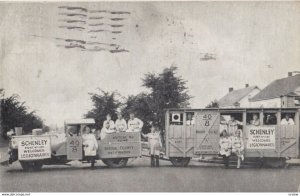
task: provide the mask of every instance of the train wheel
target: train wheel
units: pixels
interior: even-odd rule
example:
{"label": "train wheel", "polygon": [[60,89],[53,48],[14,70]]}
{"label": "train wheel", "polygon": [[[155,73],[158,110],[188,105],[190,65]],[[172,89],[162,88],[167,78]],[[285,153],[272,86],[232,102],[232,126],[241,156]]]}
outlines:
{"label": "train wheel", "polygon": [[189,157],[170,157],[170,160],[173,165],[177,167],[186,167],[189,163],[191,158]]}
{"label": "train wheel", "polygon": [[114,168],[118,168],[125,167],[128,161],[128,158],[114,158],[112,159],[102,159],[102,162],[108,166]]}
{"label": "train wheel", "polygon": [[40,161],[20,161],[20,163],[24,171],[36,171],[41,169],[43,165],[44,164]]}

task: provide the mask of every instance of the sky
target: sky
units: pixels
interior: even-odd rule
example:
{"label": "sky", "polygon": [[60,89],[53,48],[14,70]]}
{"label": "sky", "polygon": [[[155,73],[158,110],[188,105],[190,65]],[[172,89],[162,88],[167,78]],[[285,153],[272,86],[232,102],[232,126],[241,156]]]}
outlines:
{"label": "sky", "polygon": [[[227,93],[230,86],[236,89],[242,88],[247,84],[263,88],[275,79],[287,77],[287,72],[300,70],[300,2],[132,2],[50,3],[6,3],[0,2],[0,85],[5,89],[6,95],[19,94],[23,101],[49,124],[62,125],[65,118],[81,118],[92,106],[88,92],[97,92],[97,87],[107,91],[117,90],[124,96],[139,93],[146,90],[141,86],[144,73],[157,73],[172,65],[178,67],[178,75],[186,80],[190,95],[194,96],[190,106],[198,108],[204,107],[212,100],[221,98]],[[205,53],[212,54],[213,58],[205,59]]]}

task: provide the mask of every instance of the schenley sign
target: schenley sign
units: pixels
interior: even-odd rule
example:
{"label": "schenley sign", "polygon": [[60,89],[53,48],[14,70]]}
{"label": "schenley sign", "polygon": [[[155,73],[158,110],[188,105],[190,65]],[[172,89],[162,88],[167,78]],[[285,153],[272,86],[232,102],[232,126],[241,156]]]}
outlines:
{"label": "schenley sign", "polygon": [[248,149],[275,149],[275,126],[262,127],[258,126],[259,127],[252,126],[247,128],[247,133],[248,137],[247,146]]}
{"label": "schenley sign", "polygon": [[37,140],[25,141],[21,141],[21,146],[43,146],[47,145],[48,140],[42,139],[41,140]]}

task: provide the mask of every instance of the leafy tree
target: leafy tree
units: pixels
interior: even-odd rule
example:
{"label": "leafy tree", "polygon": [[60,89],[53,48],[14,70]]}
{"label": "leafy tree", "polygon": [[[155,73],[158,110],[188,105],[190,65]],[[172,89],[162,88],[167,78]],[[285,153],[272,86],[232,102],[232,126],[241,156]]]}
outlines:
{"label": "leafy tree", "polygon": [[87,118],[93,118],[95,119],[96,125],[95,125],[97,129],[101,129],[103,124],[103,122],[106,118],[106,115],[109,114],[112,116],[112,120],[117,118],[116,113],[117,109],[121,106],[121,102],[118,100],[119,94],[117,91],[111,92],[107,92],[100,89],[98,89],[99,93],[88,93],[91,95],[91,99],[93,103],[93,108],[84,116]]}
{"label": "leafy tree", "polygon": [[172,66],[169,68],[165,68],[162,73],[158,74],[149,73],[144,76],[143,82],[143,86],[149,89],[151,93],[149,95],[151,101],[150,106],[152,109],[154,116],[153,115],[154,122],[157,122],[159,127],[162,129],[164,128],[164,121],[165,109],[172,108],[188,107],[191,96],[189,96],[186,85],[186,81],[181,78],[181,77],[176,75],[178,67]]}
{"label": "leafy tree", "polygon": [[2,137],[6,138],[6,134],[10,129],[14,129],[16,127],[23,127],[24,134],[29,133],[30,133],[32,129],[37,128],[42,128],[43,126],[43,122],[41,118],[36,115],[35,116],[35,111],[29,112],[27,106],[25,106],[25,102],[20,102],[19,100],[19,96],[15,94],[9,97],[5,97],[5,93],[4,89],[0,89],[1,109],[0,123],[1,127],[0,128]]}
{"label": "leafy tree", "polygon": [[131,111],[135,112],[137,116],[143,120],[145,124],[143,131],[146,132],[150,126],[149,123],[153,122],[159,126],[162,131],[164,128],[164,123],[165,109],[170,108],[188,107],[191,96],[189,96],[186,85],[186,81],[179,76],[177,76],[177,67],[173,66],[164,69],[162,73],[157,74],[153,73],[147,73],[142,80],[143,82],[143,86],[150,90],[150,93],[143,93],[136,96],[129,96],[127,100],[127,105],[125,111],[131,110]]}
{"label": "leafy tree", "polygon": [[219,105],[217,100],[213,100],[215,101],[211,101],[206,107],[207,108],[219,108]]}

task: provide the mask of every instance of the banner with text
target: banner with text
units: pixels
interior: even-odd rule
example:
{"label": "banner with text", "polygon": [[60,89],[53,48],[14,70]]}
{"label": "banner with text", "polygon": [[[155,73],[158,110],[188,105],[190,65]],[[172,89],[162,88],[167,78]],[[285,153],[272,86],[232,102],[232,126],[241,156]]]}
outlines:
{"label": "banner with text", "polygon": [[25,138],[20,141],[19,140],[18,151],[18,159],[21,160],[34,160],[50,158],[51,156],[50,137],[28,137],[30,138]]}
{"label": "banner with text", "polygon": [[247,149],[275,149],[275,126],[263,126],[265,127],[257,126],[249,126],[251,127],[247,127],[247,137],[248,135]]}

